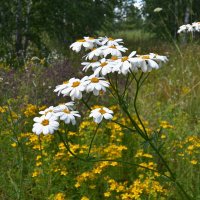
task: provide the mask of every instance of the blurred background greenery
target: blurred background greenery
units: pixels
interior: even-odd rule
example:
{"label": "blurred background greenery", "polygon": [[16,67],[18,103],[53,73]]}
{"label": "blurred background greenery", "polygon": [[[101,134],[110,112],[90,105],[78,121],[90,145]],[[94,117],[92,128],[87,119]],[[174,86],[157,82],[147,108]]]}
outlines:
{"label": "blurred background greenery", "polygon": [[[102,35],[102,32],[107,34],[128,32],[126,34],[131,41],[139,41],[151,38],[162,39],[171,41],[177,38],[177,30],[179,26],[186,23],[190,23],[196,20],[200,17],[199,4],[199,0],[167,0],[163,1],[157,0],[72,0],[47,0],[43,1],[39,0],[1,0],[0,13],[0,59],[5,61],[14,67],[19,67],[26,58],[33,56],[40,56],[47,57],[49,53],[55,50],[60,53],[65,53],[68,49],[69,44],[76,39],[86,36]],[[161,8],[161,10],[154,10],[157,8]]]}

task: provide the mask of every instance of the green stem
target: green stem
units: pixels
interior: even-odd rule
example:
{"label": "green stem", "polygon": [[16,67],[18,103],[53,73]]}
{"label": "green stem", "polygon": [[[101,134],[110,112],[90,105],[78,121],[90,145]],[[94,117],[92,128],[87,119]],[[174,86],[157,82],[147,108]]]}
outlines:
{"label": "green stem", "polygon": [[86,101],[82,98],[83,99],[81,99],[84,105],[90,110],[92,110]]}
{"label": "green stem", "polygon": [[[177,181],[175,176],[171,169],[164,158],[161,154],[160,152],[154,145],[148,137],[148,135],[144,125],[140,117],[139,113],[137,109],[137,99],[140,86],[145,82],[143,81],[147,79],[144,79],[141,84],[140,83],[141,78],[142,80],[143,72],[138,80],[136,78],[136,92],[134,100],[134,107],[136,114],[137,117],[139,121],[143,128],[143,130],[146,136],[146,138],[144,137],[145,140],[149,143],[151,147],[156,153],[159,157],[166,168],[170,174],[171,178],[171,180],[175,183],[185,196],[186,197],[188,198],[186,199],[191,199],[191,198],[186,192],[180,183],[178,182]],[[129,112],[128,114],[130,115]]]}
{"label": "green stem", "polygon": [[[190,200],[191,198],[184,189],[181,184],[177,181],[175,176],[171,169],[164,158],[160,153],[159,151],[154,145],[151,141],[147,134],[144,124],[143,124],[138,111],[137,108],[137,104],[136,104],[138,93],[141,85],[140,82],[141,78],[142,80],[143,72],[140,76],[138,80],[132,72],[132,74],[137,84],[136,92],[134,100],[134,106],[136,113],[138,119],[143,128],[143,130],[140,129],[140,128],[132,117],[128,110],[125,102],[120,96],[118,92],[112,84],[110,84],[115,92],[118,99],[119,103],[120,106],[127,116],[138,133],[145,141],[149,143],[151,147],[156,153],[162,161],[162,162],[170,174],[170,180],[175,183],[180,190],[181,190],[182,194],[184,194],[186,198]],[[145,81],[142,81],[142,85],[143,83]],[[110,81],[109,81],[110,83],[112,82]]]}
{"label": "green stem", "polygon": [[18,155],[21,162],[20,161],[21,166],[19,167],[21,167],[20,182],[19,195],[19,199],[21,198],[21,194],[22,190],[24,173],[24,150],[23,146],[18,137],[17,131],[16,133],[17,128],[16,126],[13,118],[11,109],[9,104],[7,101],[7,103],[9,114],[11,121],[11,128],[14,136],[16,140],[18,145],[17,144]]}
{"label": "green stem", "polygon": [[100,125],[101,124],[98,124],[96,129],[94,133],[91,141],[90,144],[88,152],[87,158],[89,158],[90,153],[94,139],[97,133],[98,129]]}
{"label": "green stem", "polygon": [[136,82],[136,91],[134,101],[134,107],[136,114],[137,117],[140,123],[147,138],[148,138],[148,135],[145,127],[140,117],[139,113],[137,109],[137,99],[140,86],[140,80],[141,80],[144,73],[142,72],[139,78]]}
{"label": "green stem", "polygon": [[121,126],[123,128],[125,128],[131,131],[132,132],[136,132],[136,130],[126,126],[127,125],[124,125],[114,120],[111,120],[112,122],[117,124]]}

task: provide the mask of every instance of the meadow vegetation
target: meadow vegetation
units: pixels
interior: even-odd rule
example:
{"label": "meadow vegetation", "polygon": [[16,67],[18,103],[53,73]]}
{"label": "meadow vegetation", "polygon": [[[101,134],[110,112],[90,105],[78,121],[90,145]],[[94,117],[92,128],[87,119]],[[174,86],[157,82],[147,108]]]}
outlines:
{"label": "meadow vegetation", "polygon": [[[70,53],[61,55],[54,55],[51,59],[34,57],[26,60],[24,66],[18,69],[11,68],[4,63],[0,63],[0,156],[1,160],[0,165],[0,199],[11,200],[25,200],[29,199],[44,200],[69,200],[73,199],[88,200],[113,199],[126,200],[136,199],[143,200],[187,199],[175,184],[168,179],[169,174],[159,157],[151,148],[148,143],[143,141],[138,135],[123,127],[111,121],[102,123],[98,129],[90,150],[90,143],[97,126],[90,118],[85,117],[75,126],[69,126],[68,132],[63,125],[59,130],[63,138],[68,140],[71,151],[79,157],[86,157],[89,149],[91,157],[101,158],[102,162],[83,161],[73,156],[66,148],[58,134],[38,136],[32,133],[33,118],[38,115],[38,112],[51,105],[61,103],[68,100],[56,96],[53,92],[55,86],[74,76],[79,77],[83,76],[80,66],[80,56]],[[200,81],[199,77],[200,71],[200,46],[194,43],[182,44],[175,47],[172,43],[155,40],[153,35],[139,30],[135,32],[130,31],[114,33],[113,38],[123,37],[126,45],[130,50],[136,50],[139,54],[152,52],[165,55],[170,59],[161,69],[152,71],[141,89],[138,99],[138,105],[142,120],[146,127],[148,134],[154,138],[153,142],[167,161],[179,182],[191,198],[196,200],[200,199],[200,136],[200,109],[199,105],[200,93]],[[105,95],[92,99],[92,105],[98,105],[102,103],[114,111],[114,119],[125,125],[130,123],[129,119],[122,113],[114,101],[110,101],[109,97]],[[78,103],[77,108],[81,113],[90,113],[87,109]],[[136,114],[132,111],[131,116],[139,123],[136,118]],[[130,88],[129,93],[134,93],[135,88]],[[130,104],[133,108],[133,99],[129,98]],[[124,85],[124,80],[120,80],[120,84]]]}

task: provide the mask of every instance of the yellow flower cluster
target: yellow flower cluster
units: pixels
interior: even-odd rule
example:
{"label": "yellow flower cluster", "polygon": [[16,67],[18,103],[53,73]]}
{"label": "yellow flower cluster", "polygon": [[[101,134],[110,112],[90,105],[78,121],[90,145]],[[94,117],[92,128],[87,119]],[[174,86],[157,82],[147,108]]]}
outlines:
{"label": "yellow flower cluster", "polygon": [[8,107],[6,106],[0,106],[0,113],[5,113],[7,111]]}
{"label": "yellow flower cluster", "polygon": [[[168,187],[168,183],[160,183],[160,175],[157,171],[158,165],[154,162],[155,158],[149,148],[142,148],[138,146],[131,151],[132,145],[140,145],[143,141],[139,139],[138,135],[132,132],[127,134],[128,130],[113,122],[108,122],[105,127],[100,126],[97,131],[92,145],[90,149],[90,143],[97,126],[90,119],[86,118],[80,125],[77,131],[66,131],[61,128],[59,131],[67,143],[61,142],[57,134],[54,135],[38,136],[30,132],[19,134],[19,140],[23,141],[26,146],[32,150],[34,156],[35,164],[31,174],[34,181],[38,182],[42,182],[45,174],[49,177],[55,177],[63,181],[64,185],[69,179],[71,190],[80,190],[79,199],[86,200],[96,197],[90,196],[90,191],[98,192],[97,188],[101,187],[102,193],[105,199],[109,198],[123,200],[151,198],[149,199],[166,199]],[[195,152],[199,146],[199,141],[197,137],[192,136],[183,141],[176,143],[176,147],[185,147],[185,154],[191,155],[191,152]],[[121,163],[126,160],[126,155],[130,162],[136,163],[130,172],[126,172],[121,178],[113,174],[121,172],[126,165]],[[33,116],[41,109],[29,103],[24,111],[25,117]],[[129,120],[125,118],[118,111],[118,107],[113,107],[117,113],[113,119],[126,126],[129,126]],[[59,192],[52,195],[50,199],[55,200],[63,200],[68,198],[65,193]],[[66,148],[66,143],[74,155],[83,158],[88,158],[87,162],[80,161],[71,154]],[[152,129],[149,125],[148,121],[143,120],[148,134],[151,135]],[[166,129],[174,127],[167,122],[162,120],[161,127]],[[198,164],[197,160],[193,156],[190,161],[194,165]],[[137,119],[133,117],[142,130],[143,128]],[[14,142],[11,147],[16,147],[18,143]],[[127,165],[129,170],[131,165]],[[125,139],[128,138],[128,143]],[[90,152],[88,156],[89,148]]]}
{"label": "yellow flower cluster", "polygon": [[65,195],[64,193],[60,192],[54,195],[52,195],[47,199],[50,200],[66,200]]}
{"label": "yellow flower cluster", "polygon": [[108,190],[104,193],[104,197],[116,196],[118,200],[119,199],[125,200],[136,199],[142,199],[148,196],[152,198],[156,198],[156,200],[159,195],[160,199],[165,198],[163,197],[167,195],[167,190],[163,188],[158,181],[157,181],[152,177],[145,177],[142,175],[138,177],[140,178],[134,180],[131,184],[127,181],[123,182],[118,182],[113,179],[112,179],[109,177],[104,178],[107,180],[108,186]]}
{"label": "yellow flower cluster", "polygon": [[192,135],[194,136],[189,136],[184,139],[185,140],[177,141],[175,143],[175,145],[174,145],[178,152],[178,156],[182,157],[182,159],[187,160],[193,165],[195,165],[199,164],[199,160],[200,148],[200,137],[198,136]]}
{"label": "yellow flower cluster", "polygon": [[24,111],[24,115],[27,117],[31,117],[35,115],[36,115],[36,114],[38,110],[37,106],[32,104],[27,104],[27,105]]}
{"label": "yellow flower cluster", "polygon": [[168,123],[170,122],[165,121],[161,121],[160,123],[160,127],[164,128],[162,129],[167,129],[171,128],[171,129],[175,127],[170,124]]}

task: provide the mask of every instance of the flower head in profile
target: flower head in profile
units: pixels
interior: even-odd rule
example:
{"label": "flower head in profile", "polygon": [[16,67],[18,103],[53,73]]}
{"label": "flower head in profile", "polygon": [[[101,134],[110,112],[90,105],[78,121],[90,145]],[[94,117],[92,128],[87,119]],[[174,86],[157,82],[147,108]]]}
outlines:
{"label": "flower head in profile", "polygon": [[100,60],[93,69],[94,71],[94,75],[97,76],[101,75],[104,76],[112,72],[113,62],[112,62],[109,60],[104,58]]}
{"label": "flower head in profile", "polygon": [[39,114],[43,115],[47,115],[49,113],[53,114],[54,110],[54,108],[55,107],[51,106],[49,107],[44,110],[39,112]]}
{"label": "flower head in profile", "polygon": [[110,46],[115,45],[115,46],[119,45],[123,43],[123,39],[114,39],[110,37],[104,37],[100,38],[101,40],[101,44],[104,45]]}
{"label": "flower head in profile", "polygon": [[69,105],[65,104],[64,104],[57,106],[54,111],[56,116],[60,118],[59,119],[65,122],[65,124],[70,124],[71,122],[73,126],[74,125],[76,124],[76,117],[80,117],[80,115],[78,111],[74,111],[69,109],[70,108]]}
{"label": "flower head in profile", "polygon": [[128,49],[125,47],[121,45],[109,45],[105,46],[102,46],[103,56],[106,57],[108,55],[120,57],[122,57],[122,52],[126,52]]}
{"label": "flower head in profile", "polygon": [[101,47],[97,47],[99,48],[95,48],[91,49],[91,53],[90,51],[85,57],[86,57],[86,60],[93,60],[91,59],[95,60],[99,59],[98,58],[103,56],[103,48]]}
{"label": "flower head in profile", "polygon": [[178,31],[176,32],[179,34],[183,32],[193,32],[193,30],[194,30],[192,25],[188,24],[180,26]]}
{"label": "flower head in profile", "polygon": [[98,123],[99,124],[103,119],[103,118],[107,120],[112,119],[113,117],[113,111],[105,107],[100,107],[102,108],[97,108],[91,111],[90,115],[89,116],[89,117],[93,117],[94,122]]}
{"label": "flower head in profile", "polygon": [[85,72],[89,69],[91,68],[94,72],[94,69],[99,66],[99,61],[93,60],[90,62],[82,62],[81,65],[85,66],[83,67],[83,71],[85,71]]}
{"label": "flower head in profile", "polygon": [[83,46],[87,51],[87,49],[91,49],[94,48],[94,47],[96,43],[96,39],[91,37],[85,37],[82,39],[78,40],[74,43],[70,45],[70,49],[71,47],[73,51],[78,52],[80,51]]}
{"label": "flower head in profile", "polygon": [[59,126],[59,123],[57,121],[57,117],[51,113],[47,113],[46,115],[42,115],[41,117],[35,117],[34,120],[35,123],[34,123],[32,131],[38,135],[42,134],[43,133],[45,135],[49,134],[53,134],[55,130],[57,130]]}
{"label": "flower head in profile", "polygon": [[149,55],[151,59],[156,61],[160,63],[161,62],[162,62],[166,63],[168,60],[169,59],[165,56],[160,55],[152,53],[149,54]]}
{"label": "flower head in profile", "polygon": [[192,26],[194,30],[195,31],[200,32],[200,22],[194,22],[193,21]]}
{"label": "flower head in profile", "polygon": [[85,89],[84,84],[83,86],[83,81],[77,78],[71,78],[68,83],[67,87],[60,92],[65,96],[70,96],[72,100],[79,99],[83,98],[82,97],[82,93]]}
{"label": "flower head in profile", "polygon": [[63,84],[56,86],[56,90],[55,88],[54,92],[58,92],[58,97],[62,91],[68,87],[68,81],[64,81],[66,82],[63,82]]}
{"label": "flower head in profile", "polygon": [[101,91],[105,92],[107,87],[109,87],[109,82],[106,81],[104,77],[98,77],[94,75],[90,75],[92,76],[87,77],[84,83],[86,86],[86,92],[94,92],[92,93],[96,96],[98,96],[100,92]]}
{"label": "flower head in profile", "polygon": [[53,109],[54,113],[55,113],[60,110],[64,109],[73,110],[74,102],[72,101],[70,102],[65,103],[61,104],[57,105],[59,106],[54,107],[54,111]]}
{"label": "flower head in profile", "polygon": [[129,72],[130,72],[130,70],[132,67],[131,61],[134,56],[136,55],[136,51],[134,51],[128,56],[126,56],[119,58],[116,60],[114,62],[115,65],[113,65],[112,72],[118,72],[120,75],[121,73],[125,75]]}
{"label": "flower head in profile", "polygon": [[162,56],[151,53],[152,54],[140,55],[136,55],[138,56],[131,59],[132,66],[135,70],[135,68],[141,69],[144,72],[149,72],[153,69],[157,69],[161,66],[158,65],[162,62],[166,62],[168,60],[166,56]]}

